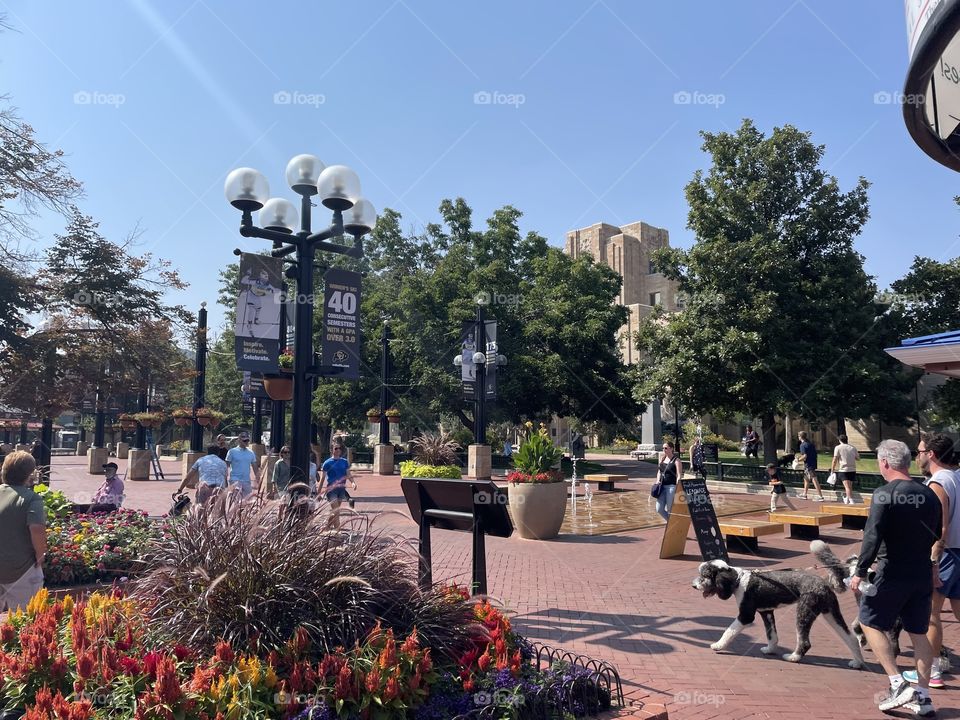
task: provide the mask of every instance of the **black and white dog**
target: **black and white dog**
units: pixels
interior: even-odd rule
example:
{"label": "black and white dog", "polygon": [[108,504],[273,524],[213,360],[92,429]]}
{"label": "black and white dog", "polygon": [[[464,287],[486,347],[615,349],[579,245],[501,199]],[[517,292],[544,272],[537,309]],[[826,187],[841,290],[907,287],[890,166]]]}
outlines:
{"label": "black and white dog", "polygon": [[811,542],[811,550],[823,566],[829,569],[828,581],[819,576],[795,570],[753,571],[730,566],[722,560],[701,563],[699,575],[693,582],[693,587],[701,591],[704,597],[715,595],[724,600],[735,596],[738,606],[738,615],[718,641],[709,646],[716,651],[725,650],[733,639],[760,614],[766,630],[767,645],[760,650],[767,655],[778,653],[778,640],[774,612],[779,607],[796,604],[797,643],[794,651],[783,655],[784,660],[799,663],[810,648],[809,630],[820,614],[847,645],[853,657],[848,666],[857,669],[864,667],[860,646],[851,633],[842,615],[836,593],[845,590],[846,567],[822,541]]}

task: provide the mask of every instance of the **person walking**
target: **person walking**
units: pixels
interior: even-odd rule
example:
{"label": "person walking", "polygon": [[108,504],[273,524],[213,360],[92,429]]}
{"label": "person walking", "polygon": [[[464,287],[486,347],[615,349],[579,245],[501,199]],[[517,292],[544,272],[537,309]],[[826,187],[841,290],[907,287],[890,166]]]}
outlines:
{"label": "person walking", "polygon": [[[934,581],[930,563],[932,549],[942,530],[942,507],[935,492],[909,476],[912,455],[906,445],[898,440],[884,440],[877,448],[878,465],[886,484],[874,493],[854,576],[850,580],[850,588],[856,595],[876,559],[875,595],[864,594],[860,601],[859,622],[872,651],[889,677],[889,689],[878,699],[879,710],[884,711],[906,706],[920,717],[932,717],[935,713],[928,691],[932,654],[932,648],[926,634],[929,628]],[[889,634],[894,628],[898,618],[911,638],[916,665],[918,686],[911,685],[900,674]]]}
{"label": "person walking", "polygon": [[824,499],[819,481],[816,474],[818,458],[815,445],[808,439],[808,435],[806,431],[802,431],[797,434],[800,441],[799,452],[802,457],[804,473],[803,478],[803,492],[797,496],[804,500],[808,499],[808,487],[812,481],[817,493],[813,500],[818,501],[823,501]]}
{"label": "person walking", "polygon": [[260,478],[256,467],[257,459],[255,453],[248,448],[250,437],[249,432],[243,431],[238,434],[238,446],[228,449],[225,460],[230,467],[229,483],[238,487],[243,498],[250,496],[253,491],[253,481],[259,488]]}
{"label": "person walking", "polygon": [[682,460],[676,453],[671,443],[664,443],[658,459],[658,469],[656,481],[661,485],[660,493],[656,500],[656,511],[665,521],[669,521],[670,512],[674,501],[678,479],[682,477]]}
{"label": "person walking", "polygon": [[796,508],[789,499],[786,488],[782,481],[778,467],[772,463],[766,465],[767,480],[771,488],[770,513],[775,512],[778,506],[779,499],[782,499],[787,507],[791,510],[796,510]]}
{"label": "person walking", "polygon": [[340,525],[339,516],[339,508],[344,500],[348,499],[346,484],[348,480],[352,483],[352,487],[356,490],[357,484],[353,477],[349,462],[342,455],[343,449],[341,445],[337,444],[332,447],[332,456],[323,463],[320,469],[320,485],[328,502],[330,502],[332,514],[328,525],[338,529]]}
{"label": "person walking", "polygon": [[752,454],[753,458],[758,458],[758,453],[760,442],[759,434],[754,430],[753,426],[748,424],[746,428],[746,432],[744,437],[745,457],[749,458]]}
{"label": "person walking", "polygon": [[46,532],[46,512],[42,498],[28,486],[34,476],[37,466],[32,454],[21,451],[15,451],[6,456],[0,474],[0,556],[0,612],[25,608],[32,597],[42,588],[44,580],[42,566],[47,549]]}
{"label": "person walking", "polygon": [[689,451],[690,457],[690,464],[692,469],[697,476],[706,477],[704,444],[699,434],[694,438],[694,442]]}
{"label": "person walking", "polygon": [[225,461],[229,448],[225,435],[219,434],[215,437],[215,441],[217,448],[217,454],[219,458]]}
{"label": "person walking", "polygon": [[856,462],[859,457],[857,449],[848,443],[848,437],[844,434],[838,435],[839,443],[834,449],[831,471],[836,473],[838,479],[842,481],[845,493],[842,503],[851,505],[855,504],[852,494],[853,483],[856,479]]}
{"label": "person walking", "polygon": [[[941,616],[945,599],[950,598],[953,615],[960,621],[960,513],[957,508],[960,495],[960,479],[957,474],[958,449],[953,440],[945,434],[922,434],[917,453],[917,464],[927,479],[926,485],[935,492],[942,505],[942,536],[933,546],[930,560],[936,560],[931,615],[927,637],[931,644],[933,658],[930,673],[929,688],[941,688],[945,686],[940,665],[940,655],[943,645],[943,629]],[[909,682],[918,683],[917,671],[904,671],[903,676]]]}
{"label": "person walking", "polygon": [[280,449],[279,453],[280,457],[275,463],[270,483],[268,487],[268,491],[271,496],[275,494],[282,495],[286,493],[290,483],[291,466],[290,465],[290,447],[285,445]]}
{"label": "person walking", "polygon": [[212,444],[206,448],[206,455],[200,458],[193,464],[181,483],[174,497],[183,492],[184,488],[192,486],[196,483],[196,502],[199,507],[204,507],[214,494],[227,485],[228,465],[219,455],[220,449],[217,444]]}

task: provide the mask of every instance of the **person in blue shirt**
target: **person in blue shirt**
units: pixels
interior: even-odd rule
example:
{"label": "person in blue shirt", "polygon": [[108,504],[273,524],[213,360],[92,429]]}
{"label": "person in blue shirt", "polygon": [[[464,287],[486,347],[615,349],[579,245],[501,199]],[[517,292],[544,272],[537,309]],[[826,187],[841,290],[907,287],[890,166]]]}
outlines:
{"label": "person in blue shirt", "polygon": [[799,452],[804,464],[803,489],[802,493],[796,496],[802,499],[808,499],[808,487],[811,482],[814,484],[817,494],[812,500],[823,501],[824,499],[819,481],[816,474],[817,464],[817,453],[816,448],[813,443],[809,441],[806,431],[801,431],[798,435],[800,442]]}
{"label": "person in blue shirt", "polygon": [[341,445],[334,445],[332,449],[332,456],[323,463],[320,469],[320,487],[331,506],[332,515],[329,524],[338,530],[340,526],[339,517],[339,508],[343,501],[348,499],[345,482],[350,481],[354,490],[358,486],[352,475],[349,462],[342,457],[343,449]]}
{"label": "person in blue shirt", "polygon": [[238,487],[244,499],[253,493],[253,481],[259,487],[260,480],[257,465],[256,455],[248,447],[250,439],[249,433],[242,431],[238,437],[238,446],[232,448],[228,451],[225,459],[230,468],[229,485]]}

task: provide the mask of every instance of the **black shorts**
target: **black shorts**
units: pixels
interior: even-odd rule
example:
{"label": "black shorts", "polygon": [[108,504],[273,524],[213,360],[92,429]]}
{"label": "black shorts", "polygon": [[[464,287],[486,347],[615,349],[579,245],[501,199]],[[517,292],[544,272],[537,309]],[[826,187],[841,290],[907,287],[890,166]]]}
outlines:
{"label": "black shorts", "polygon": [[845,481],[854,482],[857,474],[856,471],[837,471],[836,476],[841,482]]}
{"label": "black shorts", "polygon": [[883,631],[893,631],[897,618],[901,619],[904,628],[908,633],[923,634],[928,630],[932,607],[932,580],[927,583],[931,587],[924,588],[922,582],[903,580],[892,580],[878,577],[876,581],[877,592],[874,596],[862,596],[859,616],[860,624]]}

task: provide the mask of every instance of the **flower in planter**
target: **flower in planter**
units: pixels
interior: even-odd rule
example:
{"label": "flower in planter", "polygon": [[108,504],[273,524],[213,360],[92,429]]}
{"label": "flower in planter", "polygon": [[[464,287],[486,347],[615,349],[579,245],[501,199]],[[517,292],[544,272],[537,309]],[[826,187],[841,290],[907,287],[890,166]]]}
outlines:
{"label": "flower in planter", "polygon": [[[516,470],[508,475],[508,482],[513,483],[528,482],[535,483],[546,483],[563,481],[562,474],[552,468],[561,460],[562,451],[553,444],[546,432],[541,428],[540,432],[532,433],[522,441],[517,451],[511,456]],[[528,422],[528,427],[533,425]]]}
{"label": "flower in planter", "polygon": [[389,418],[399,418],[401,414],[400,410],[396,408],[388,408],[384,414]]}
{"label": "flower in planter", "polygon": [[278,356],[278,364],[281,369],[292,371],[294,367],[294,356],[292,352],[287,350]]}

